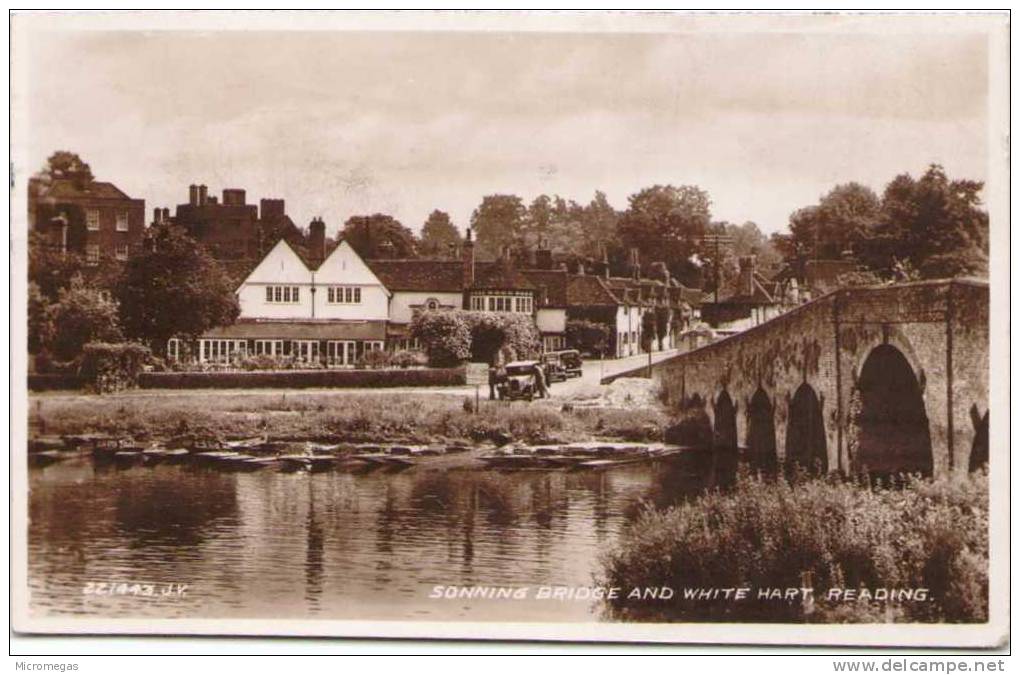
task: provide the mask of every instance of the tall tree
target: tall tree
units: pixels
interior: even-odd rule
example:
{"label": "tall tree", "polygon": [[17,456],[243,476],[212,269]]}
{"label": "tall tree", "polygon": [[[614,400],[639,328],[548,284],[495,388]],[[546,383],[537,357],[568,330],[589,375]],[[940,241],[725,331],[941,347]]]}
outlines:
{"label": "tall tree", "polygon": [[688,285],[701,285],[701,271],[697,264],[691,261],[691,257],[699,250],[701,240],[710,222],[710,199],[705,191],[695,186],[656,185],[629,196],[629,209],[622,215],[618,227],[620,242],[624,248],[635,248],[639,251],[642,263],[665,261],[672,274]]}
{"label": "tall tree", "polygon": [[52,179],[70,179],[86,183],[93,181],[93,175],[89,165],[82,160],[78,154],[67,151],[56,151],[48,158],[46,166],[36,177]]}
{"label": "tall tree", "polygon": [[462,238],[459,232],[452,222],[448,213],[435,209],[428,217],[423,226],[420,240],[419,251],[421,255],[447,257],[451,248],[461,244]]}
{"label": "tall tree", "polygon": [[116,304],[100,291],[80,283],[74,283],[69,287],[61,290],[57,302],[48,307],[47,316],[51,329],[48,338],[43,340],[42,347],[60,361],[70,361],[78,357],[87,343],[95,341],[102,342],[115,342],[123,339],[118,319],[118,309]]}
{"label": "tall tree", "polygon": [[614,248],[617,244],[617,227],[620,217],[619,213],[610,204],[604,192],[596,191],[594,197],[583,209],[580,215],[581,229],[579,242],[582,254],[599,259],[602,255],[603,248]]}
{"label": "tall tree", "polygon": [[518,246],[523,239],[527,210],[520,197],[513,195],[495,194],[486,196],[472,214],[471,225],[474,231],[479,252],[490,257],[498,256],[506,246]]}
{"label": "tall tree", "polygon": [[818,204],[799,209],[790,215],[790,230],[796,255],[806,259],[839,259],[847,251],[853,251],[855,245],[880,217],[880,201],[871,189],[859,183],[852,182],[838,185],[819,200]]}
{"label": "tall tree", "polygon": [[155,353],[165,353],[167,341],[177,335],[195,338],[213,327],[233,323],[239,314],[239,305],[232,286],[222,268],[197,243],[178,228],[167,225],[151,228],[143,251],[129,260],[125,268],[122,280],[115,292],[119,304],[121,323],[127,336],[147,343]]}
{"label": "tall tree", "polygon": [[339,237],[348,242],[362,258],[370,259],[385,258],[412,258],[417,256],[417,243],[413,232],[391,216],[377,213],[369,216],[353,216],[346,221]]}
{"label": "tall tree", "polygon": [[879,221],[864,233],[860,246],[863,260],[871,269],[893,277],[905,266],[915,268],[923,278],[939,278],[966,275],[986,275],[988,262],[988,215],[981,207],[980,192],[984,183],[967,179],[949,180],[941,166],[932,164],[919,180],[905,173],[893,179],[884,190]]}

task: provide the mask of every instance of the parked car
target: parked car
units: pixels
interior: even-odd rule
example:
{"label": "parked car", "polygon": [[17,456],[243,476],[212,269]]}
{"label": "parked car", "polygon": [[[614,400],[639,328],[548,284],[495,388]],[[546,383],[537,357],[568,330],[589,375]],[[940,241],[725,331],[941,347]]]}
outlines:
{"label": "parked car", "polygon": [[571,349],[552,352],[547,352],[542,355],[542,363],[547,365],[547,378],[549,382],[558,381],[563,381],[571,377],[581,377],[583,358],[578,350]]}
{"label": "parked car", "polygon": [[535,369],[540,366],[539,361],[518,361],[509,363],[505,367],[506,376],[497,386],[500,400],[515,400],[524,399],[530,401],[537,395],[535,376]]}
{"label": "parked car", "polygon": [[560,356],[560,352],[546,352],[541,355],[540,360],[545,372],[547,382],[550,383],[566,380],[568,376],[564,365]]}

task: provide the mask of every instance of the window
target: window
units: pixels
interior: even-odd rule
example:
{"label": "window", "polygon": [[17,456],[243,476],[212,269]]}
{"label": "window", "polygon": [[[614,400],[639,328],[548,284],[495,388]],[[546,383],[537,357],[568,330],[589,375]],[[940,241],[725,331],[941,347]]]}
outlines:
{"label": "window", "polygon": [[361,287],[345,286],[340,287],[329,287],[327,298],[329,304],[361,304]]}
{"label": "window", "polygon": [[117,260],[127,260],[129,251],[129,246],[125,244],[123,245],[117,245],[115,255]]}
{"label": "window", "polygon": [[119,211],[116,215],[116,231],[121,232],[126,232],[129,230],[128,223],[128,213],[125,211]]}
{"label": "window", "polygon": [[282,303],[295,304],[300,302],[300,287],[294,286],[266,286],[266,302],[271,303]]}
{"label": "window", "polygon": [[98,264],[100,257],[100,250],[98,244],[89,244],[86,248],[86,260],[88,264]]}
{"label": "window", "polygon": [[91,231],[96,231],[100,230],[100,215],[98,209],[86,209],[86,228]]}
{"label": "window", "polygon": [[439,308],[440,304],[438,300],[434,298],[430,298],[426,301],[425,306],[427,310],[436,310]]}

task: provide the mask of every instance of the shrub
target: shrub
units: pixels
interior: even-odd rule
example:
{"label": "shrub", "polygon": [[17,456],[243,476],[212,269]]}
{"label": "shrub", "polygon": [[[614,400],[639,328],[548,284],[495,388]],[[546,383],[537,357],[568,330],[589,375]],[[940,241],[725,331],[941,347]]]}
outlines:
{"label": "shrub", "polygon": [[414,317],[410,330],[411,335],[423,344],[428,355],[429,365],[436,367],[447,367],[457,365],[467,360],[471,355],[471,331],[464,312],[446,310],[442,311],[428,311],[420,313]]}
{"label": "shrub", "polygon": [[[807,479],[801,474],[791,481],[753,477],[743,470],[731,493],[712,492],[664,511],[646,509],[626,530],[617,546],[603,559],[606,584],[625,588],[669,586],[678,594],[670,603],[646,604],[621,597],[609,610],[620,617],[696,620],[835,621],[987,621],[988,608],[988,472],[938,481],[911,478],[898,490],[830,477]],[[837,601],[826,598],[829,588],[862,589],[928,589],[925,601]],[[757,588],[799,588],[810,578],[815,602],[811,612],[800,603],[756,600]],[[682,588],[752,588],[748,600],[683,600]]]}
{"label": "shrub", "polygon": [[237,364],[241,369],[246,371],[269,370],[289,370],[308,367],[307,364],[299,363],[293,356],[287,355],[279,355],[260,354],[256,355],[250,355],[237,359]]}
{"label": "shrub", "polygon": [[357,368],[380,369],[390,365],[392,359],[391,354],[383,350],[377,349],[372,349],[364,352],[361,357],[356,360],[355,367]]}
{"label": "shrub", "polygon": [[147,389],[238,388],[298,388],[456,386],[465,384],[465,371],[461,368],[448,369],[388,370],[340,370],[320,369],[316,370],[204,372],[161,372],[143,373],[139,379],[140,386]]}
{"label": "shrub", "polygon": [[93,342],[85,345],[79,362],[78,374],[87,386],[99,393],[105,393],[134,387],[138,385],[138,379],[145,365],[149,363],[152,355],[148,348],[137,343],[109,343]]}
{"label": "shrub", "polygon": [[87,343],[118,343],[122,338],[116,304],[104,297],[100,291],[76,283],[70,287],[60,291],[57,302],[47,307],[48,332],[40,336],[46,338],[42,347],[50,351],[54,358],[64,361],[70,361],[79,357]]}
{"label": "shrub", "polygon": [[584,353],[596,355],[602,355],[610,350],[611,328],[605,324],[586,320],[569,320],[566,325],[566,341],[569,346]]}
{"label": "shrub", "polygon": [[414,350],[401,350],[394,353],[391,358],[391,365],[403,368],[422,367],[426,366],[428,362],[428,358],[424,353]]}

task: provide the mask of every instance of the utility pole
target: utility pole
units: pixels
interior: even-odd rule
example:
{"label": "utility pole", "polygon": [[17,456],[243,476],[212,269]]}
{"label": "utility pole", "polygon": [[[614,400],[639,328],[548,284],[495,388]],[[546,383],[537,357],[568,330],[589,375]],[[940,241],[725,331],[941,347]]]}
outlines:
{"label": "utility pole", "polygon": [[719,296],[721,253],[721,247],[726,246],[731,246],[733,243],[733,237],[724,231],[720,232],[708,233],[701,236],[701,243],[714,247],[713,261],[714,275],[714,302],[717,304],[719,300]]}

